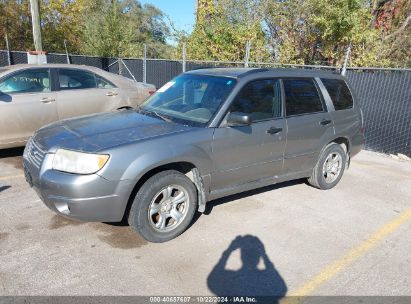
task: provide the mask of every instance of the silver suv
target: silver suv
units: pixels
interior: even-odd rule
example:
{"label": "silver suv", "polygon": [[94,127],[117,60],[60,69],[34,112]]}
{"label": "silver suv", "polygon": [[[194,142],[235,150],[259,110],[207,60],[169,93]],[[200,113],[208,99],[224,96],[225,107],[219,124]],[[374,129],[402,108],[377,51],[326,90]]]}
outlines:
{"label": "silver suv", "polygon": [[310,184],[320,189],[331,189],[338,183],[351,158],[361,150],[363,139],[362,116],[358,101],[342,76],[318,71],[275,69],[218,69],[197,70],[182,74],[166,84],[136,109],[128,109],[61,121],[42,128],[33,135],[24,152],[24,164],[26,179],[50,209],[63,216],[88,221],[115,222],[125,220],[146,239],[153,242],[163,242],[175,238],[187,228],[196,210],[204,212],[206,202],[232,194],[293,179],[307,178]]}

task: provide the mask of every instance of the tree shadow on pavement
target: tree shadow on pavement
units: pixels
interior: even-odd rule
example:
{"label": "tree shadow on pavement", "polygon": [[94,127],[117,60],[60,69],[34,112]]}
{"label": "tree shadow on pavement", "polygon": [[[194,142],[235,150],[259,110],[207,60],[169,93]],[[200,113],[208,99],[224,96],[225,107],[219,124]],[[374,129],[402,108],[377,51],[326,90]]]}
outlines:
{"label": "tree shadow on pavement", "polygon": [[[240,296],[265,297],[260,300],[267,300],[262,302],[278,303],[281,298],[284,297],[287,291],[287,285],[270,260],[267,255],[263,244],[258,237],[249,235],[237,236],[223,253],[220,259],[211,272],[208,277],[207,282],[209,288],[216,296]],[[239,270],[230,270],[226,269],[228,259],[235,250],[240,250],[242,266]],[[264,263],[264,270],[258,268],[261,259]]]}

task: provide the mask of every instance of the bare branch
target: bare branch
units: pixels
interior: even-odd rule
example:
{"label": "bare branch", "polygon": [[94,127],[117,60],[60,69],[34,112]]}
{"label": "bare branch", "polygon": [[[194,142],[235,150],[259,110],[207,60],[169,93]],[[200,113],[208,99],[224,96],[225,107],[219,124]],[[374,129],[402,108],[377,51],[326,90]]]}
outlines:
{"label": "bare branch", "polygon": [[391,38],[397,35],[405,29],[410,21],[411,21],[411,13],[405,20],[401,26],[397,30],[390,34],[386,36],[385,37],[384,39],[386,40]]}

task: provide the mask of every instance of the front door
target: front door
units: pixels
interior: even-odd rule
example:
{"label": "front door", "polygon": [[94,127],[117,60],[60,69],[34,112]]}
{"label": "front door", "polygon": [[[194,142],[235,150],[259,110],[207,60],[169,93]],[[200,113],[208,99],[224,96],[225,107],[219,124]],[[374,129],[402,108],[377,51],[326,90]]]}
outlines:
{"label": "front door", "polygon": [[0,141],[2,144],[23,143],[38,129],[45,125],[58,120],[56,102],[56,94],[51,89],[50,73],[49,69],[27,69],[16,72],[0,80]]}
{"label": "front door", "polygon": [[253,81],[245,85],[231,105],[229,112],[238,112],[250,114],[252,121],[251,125],[247,126],[223,126],[215,129],[212,147],[212,153],[214,168],[211,178],[211,191],[238,186],[242,184],[280,175],[282,171],[286,129],[285,121],[282,117],[281,104],[281,95],[280,82],[275,79]]}

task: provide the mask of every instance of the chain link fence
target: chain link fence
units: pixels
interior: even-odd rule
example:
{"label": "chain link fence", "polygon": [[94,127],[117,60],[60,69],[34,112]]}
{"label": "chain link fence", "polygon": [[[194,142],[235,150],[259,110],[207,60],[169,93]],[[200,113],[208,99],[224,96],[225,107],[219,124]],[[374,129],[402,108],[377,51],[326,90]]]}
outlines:
{"label": "chain link fence", "polygon": [[[386,153],[400,153],[411,156],[411,69],[387,69],[365,68],[347,68],[346,77],[355,90],[361,102],[364,115],[365,139],[365,149]],[[89,56],[69,55],[70,64],[89,65],[142,82],[145,78],[147,82],[153,84],[158,88],[174,77],[182,73],[185,65],[186,71],[207,67],[244,67],[244,62],[189,61],[184,62],[175,60],[143,59],[144,58],[130,59],[104,58]],[[9,64],[20,64],[27,63],[27,52],[14,52],[0,51],[0,66],[5,66]],[[341,71],[339,67],[299,65],[279,65],[268,63],[257,63],[249,62],[248,67],[280,67],[327,70],[337,72]],[[47,54],[48,63],[67,63],[67,54]]]}

